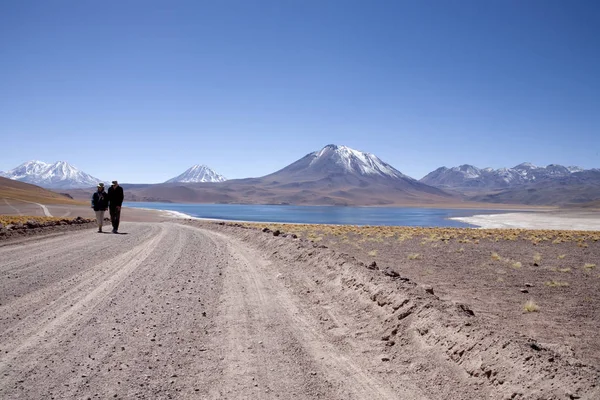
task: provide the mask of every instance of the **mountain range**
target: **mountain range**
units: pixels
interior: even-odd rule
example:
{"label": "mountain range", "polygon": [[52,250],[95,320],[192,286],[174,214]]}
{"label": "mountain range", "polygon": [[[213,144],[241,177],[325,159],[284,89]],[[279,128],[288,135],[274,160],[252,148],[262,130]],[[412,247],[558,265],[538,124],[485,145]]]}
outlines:
{"label": "mountain range", "polygon": [[344,205],[388,205],[411,204],[438,204],[463,201],[455,195],[425,184],[403,174],[374,155],[358,151],[345,146],[329,145],[318,151],[311,153],[282,169],[271,174],[257,178],[237,179],[216,183],[168,183],[153,185],[128,185],[125,192],[126,200],[135,201],[158,201],[218,203],[265,204]]}
{"label": "mountain range", "polygon": [[[32,184],[49,189],[71,189],[95,187],[100,182],[106,183],[107,181],[96,178],[84,172],[64,161],[60,161],[50,164],[42,161],[32,160],[24,163],[15,168],[5,172],[0,171],[0,176],[18,181]],[[222,182],[226,180],[223,176],[218,174],[206,166],[202,165],[195,165],[180,175],[164,183],[180,182],[184,183],[201,182]]]}
{"label": "mountain range", "polygon": [[[577,167],[552,164],[545,167],[538,167],[529,163],[523,163],[511,168],[480,168],[470,165],[439,168],[419,180],[409,177],[372,154],[333,144],[305,156],[280,170],[262,177],[228,180],[204,165],[195,165],[183,173],[161,184],[126,184],[126,200],[135,201],[189,202],[210,203],[357,205],[385,205],[452,204],[476,202],[539,205],[579,205],[596,204],[600,199],[600,169],[587,170]],[[28,162],[8,172],[8,177],[44,186],[64,189],[75,198],[87,198],[98,180],[62,162],[51,164]],[[67,178],[61,178],[60,171],[69,171],[75,182],[66,187]]]}
{"label": "mountain range", "polygon": [[441,167],[423,177],[420,181],[426,184],[441,188],[475,190],[501,189],[550,180],[569,177],[573,174],[583,172],[582,168],[572,166],[566,167],[555,164],[551,164],[545,167],[539,167],[529,163],[523,163],[511,168],[502,168],[498,169],[486,168],[481,169],[467,164],[451,168]]}
{"label": "mountain range", "polygon": [[94,187],[101,180],[81,171],[63,160],[50,164],[40,161],[33,160],[24,163],[13,169],[6,172],[0,172],[0,176],[46,188],[59,189],[68,189]]}

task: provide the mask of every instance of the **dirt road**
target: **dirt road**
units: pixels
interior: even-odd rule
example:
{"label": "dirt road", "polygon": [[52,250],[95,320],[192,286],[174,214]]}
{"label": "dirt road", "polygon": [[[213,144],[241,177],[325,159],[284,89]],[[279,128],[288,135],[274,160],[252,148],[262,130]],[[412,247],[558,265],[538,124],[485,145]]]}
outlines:
{"label": "dirt road", "polygon": [[[552,364],[566,371],[545,370],[548,353],[539,349],[496,341],[489,331],[475,331],[478,322],[463,312],[446,312],[447,307],[422,289],[380,275],[379,271],[364,269],[365,275],[347,258],[286,238],[279,238],[275,248],[264,239],[251,243],[257,232],[233,233],[169,223],[128,223],[120,235],[100,234],[87,230],[0,244],[0,399],[171,398],[194,399],[421,399],[464,398],[589,398],[597,393],[585,368],[567,369],[558,360]],[[474,356],[472,338],[480,338],[486,349]],[[552,373],[552,384],[535,387]],[[494,357],[495,365],[490,366],[488,357]]]}
{"label": "dirt road", "polygon": [[399,398],[401,393],[415,394],[409,385],[389,386],[365,370],[361,354],[346,354],[322,333],[318,319],[300,310],[292,289],[283,286],[265,260],[253,250],[225,236],[175,224],[130,224],[128,235],[97,234],[87,230],[59,237],[8,245],[0,248],[2,284],[0,292],[1,313],[0,330],[0,398],[171,398]]}

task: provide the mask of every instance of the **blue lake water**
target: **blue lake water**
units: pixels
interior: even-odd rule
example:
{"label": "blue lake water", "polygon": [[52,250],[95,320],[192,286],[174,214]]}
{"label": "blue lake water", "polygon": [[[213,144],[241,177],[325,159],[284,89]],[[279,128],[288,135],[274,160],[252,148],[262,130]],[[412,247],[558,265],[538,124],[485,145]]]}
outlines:
{"label": "blue lake water", "polygon": [[504,212],[497,210],[420,208],[364,207],[309,206],[273,205],[204,204],[190,204],[139,202],[126,202],[123,206],[141,208],[176,211],[192,217],[214,219],[256,222],[271,222],[319,224],[360,225],[411,226],[430,227],[472,227],[472,225],[448,219],[452,217],[471,216],[477,214],[495,214]]}

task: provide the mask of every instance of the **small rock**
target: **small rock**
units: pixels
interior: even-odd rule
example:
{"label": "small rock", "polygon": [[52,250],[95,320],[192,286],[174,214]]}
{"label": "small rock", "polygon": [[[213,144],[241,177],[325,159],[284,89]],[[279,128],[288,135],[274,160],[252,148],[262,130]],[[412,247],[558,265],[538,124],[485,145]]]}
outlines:
{"label": "small rock", "polygon": [[273,236],[278,236],[282,233],[278,230],[274,230],[276,231],[273,231]]}
{"label": "small rock", "polygon": [[466,314],[470,316],[474,316],[475,315],[473,311],[467,305],[463,304],[458,304],[457,307],[459,310]]}
{"label": "small rock", "polygon": [[525,283],[525,287],[533,287],[533,285],[529,283]]}
{"label": "small rock", "polygon": [[368,269],[374,270],[378,270],[379,269],[376,262],[374,261],[372,262],[368,265],[365,267]]}
{"label": "small rock", "polygon": [[381,359],[381,361],[385,362],[389,362],[390,360],[389,356],[382,356]]}
{"label": "small rock", "polygon": [[391,268],[387,268],[382,272],[386,275],[392,277],[399,277],[400,275],[399,273],[394,270],[390,269]]}
{"label": "small rock", "polygon": [[520,289],[520,292],[523,293],[528,293],[530,292],[526,289]]}
{"label": "small rock", "polygon": [[430,285],[424,285],[423,288],[426,292],[432,294],[432,295],[434,294],[434,290],[432,286]]}

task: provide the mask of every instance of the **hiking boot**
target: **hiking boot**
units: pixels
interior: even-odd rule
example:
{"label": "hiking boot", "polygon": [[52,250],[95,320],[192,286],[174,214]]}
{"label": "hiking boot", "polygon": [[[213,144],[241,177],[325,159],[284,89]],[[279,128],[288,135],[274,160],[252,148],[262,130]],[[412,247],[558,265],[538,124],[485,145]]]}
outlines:
{"label": "hiking boot", "polygon": [[102,229],[100,227],[98,230],[98,233],[103,233]]}
{"label": "hiking boot", "polygon": [[112,232],[112,233],[117,234],[118,232],[118,230],[117,229],[113,229]]}

